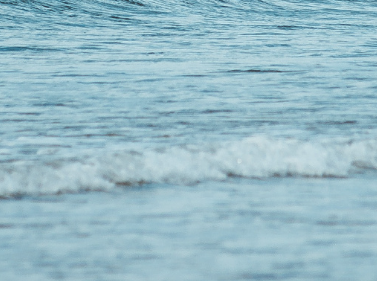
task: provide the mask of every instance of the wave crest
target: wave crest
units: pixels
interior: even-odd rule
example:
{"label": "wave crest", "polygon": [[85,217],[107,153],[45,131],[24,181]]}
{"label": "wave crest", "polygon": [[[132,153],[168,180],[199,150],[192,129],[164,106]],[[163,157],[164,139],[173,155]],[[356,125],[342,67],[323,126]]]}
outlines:
{"label": "wave crest", "polygon": [[368,169],[377,169],[377,140],[315,141],[301,141],[294,139],[277,139],[261,136],[254,136],[244,140],[200,145],[190,145],[129,151],[105,152],[101,155],[77,158],[76,160],[61,160],[53,162],[23,162],[3,163],[0,167],[0,197],[23,195],[56,194],[70,192],[79,192],[93,190],[110,190],[123,185],[133,186],[145,183],[162,183],[188,185],[204,181],[222,181],[232,177],[260,178],[277,177],[347,177],[357,172],[362,172]]}

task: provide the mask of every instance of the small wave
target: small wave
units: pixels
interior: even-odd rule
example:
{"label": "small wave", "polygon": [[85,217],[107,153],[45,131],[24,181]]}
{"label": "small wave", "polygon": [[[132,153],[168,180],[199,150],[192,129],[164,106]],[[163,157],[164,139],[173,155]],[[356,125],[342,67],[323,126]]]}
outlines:
{"label": "small wave", "polygon": [[275,139],[263,136],[255,136],[239,141],[216,143],[209,143],[202,145],[190,145],[128,151],[104,152],[99,155],[52,162],[30,163],[19,161],[8,163],[2,163],[0,167],[0,196],[4,198],[16,196],[84,192],[82,191],[111,190],[120,186],[134,186],[146,183],[161,183],[183,185],[189,185],[205,181],[223,181],[233,177],[258,178],[281,177],[347,177],[357,172],[362,172],[368,169],[377,169],[377,139],[354,141],[350,140],[340,141],[302,141],[294,139]]}
{"label": "small wave", "polygon": [[304,15],[322,14],[339,9],[345,9],[350,12],[361,12],[365,10],[375,11],[374,5],[359,1],[325,0],[313,3],[300,3],[296,1],[280,0],[269,1],[261,0],[252,0],[248,1],[240,0],[171,0],[167,1],[157,0],[117,0],[111,1],[99,0],[95,1],[89,0],[68,0],[64,1],[52,0],[35,0],[31,1],[15,0],[2,0],[0,4],[0,21],[5,26],[22,28],[27,27],[34,30],[34,25],[39,26],[47,21],[51,25],[66,32],[66,27],[82,28],[107,27],[118,28],[119,25],[128,25],[135,26],[139,24],[153,27],[157,22],[155,16],[163,16],[160,23],[168,23],[172,25],[195,25],[190,28],[197,30],[202,23],[211,24],[215,22],[224,24],[224,19],[228,22],[248,22],[252,19],[265,26],[268,18],[276,19],[277,16],[282,18],[281,24],[275,26],[282,30],[293,30],[311,27],[294,24],[289,20],[289,24],[285,24],[285,19],[300,18]]}

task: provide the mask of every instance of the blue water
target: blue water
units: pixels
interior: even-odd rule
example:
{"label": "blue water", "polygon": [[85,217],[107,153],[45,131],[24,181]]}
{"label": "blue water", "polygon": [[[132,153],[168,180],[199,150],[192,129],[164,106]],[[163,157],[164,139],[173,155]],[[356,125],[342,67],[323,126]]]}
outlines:
{"label": "blue water", "polygon": [[6,280],[301,280],[377,280],[377,243],[376,237],[377,122],[377,3],[373,1],[324,0],[320,1],[197,0],[139,1],[124,0],[8,1],[0,0],[0,198],[0,271]]}

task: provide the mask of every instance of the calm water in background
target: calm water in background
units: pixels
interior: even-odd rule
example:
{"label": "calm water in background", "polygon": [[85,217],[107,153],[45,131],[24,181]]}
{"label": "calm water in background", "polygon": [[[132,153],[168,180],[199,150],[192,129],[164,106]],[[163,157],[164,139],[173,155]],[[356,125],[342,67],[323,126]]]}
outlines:
{"label": "calm water in background", "polygon": [[255,0],[167,1],[88,1],[0,1],[0,197],[0,277],[5,280],[218,280],[377,280],[377,217],[377,125],[377,3],[373,1],[259,1]]}

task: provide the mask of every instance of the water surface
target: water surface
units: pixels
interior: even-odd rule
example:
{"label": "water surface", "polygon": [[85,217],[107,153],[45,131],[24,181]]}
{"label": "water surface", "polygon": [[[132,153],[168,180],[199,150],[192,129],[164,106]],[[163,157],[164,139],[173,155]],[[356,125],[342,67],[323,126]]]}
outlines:
{"label": "water surface", "polygon": [[39,1],[1,0],[0,5],[0,191],[1,202],[0,231],[1,243],[0,268],[7,280],[85,280],[269,280],[274,279],[303,280],[375,280],[377,273],[373,266],[376,259],[374,210],[377,203],[374,190],[377,174],[376,88],[377,6],[375,1],[212,0],[164,1],[89,0]]}

